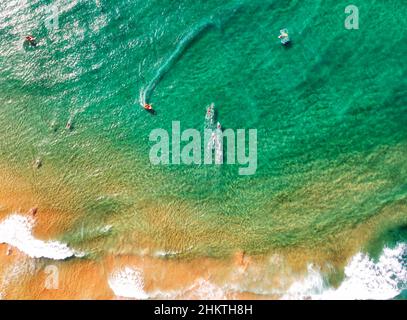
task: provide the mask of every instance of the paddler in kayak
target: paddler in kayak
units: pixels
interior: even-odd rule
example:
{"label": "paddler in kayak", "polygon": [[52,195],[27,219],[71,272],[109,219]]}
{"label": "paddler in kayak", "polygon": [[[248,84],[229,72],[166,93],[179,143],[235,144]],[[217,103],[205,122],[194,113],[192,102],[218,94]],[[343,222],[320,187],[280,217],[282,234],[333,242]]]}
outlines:
{"label": "paddler in kayak", "polygon": [[145,103],[143,107],[146,111],[150,113],[155,115],[156,113],[157,112],[153,109],[152,104]]}

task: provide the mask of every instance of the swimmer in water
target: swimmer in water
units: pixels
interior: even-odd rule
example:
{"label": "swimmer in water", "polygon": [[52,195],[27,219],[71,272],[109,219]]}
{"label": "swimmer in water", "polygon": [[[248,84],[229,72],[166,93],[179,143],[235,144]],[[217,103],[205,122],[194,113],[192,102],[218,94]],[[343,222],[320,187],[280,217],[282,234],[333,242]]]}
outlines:
{"label": "swimmer in water", "polygon": [[287,36],[289,35],[285,32],[282,32],[280,36],[277,38],[281,39],[289,37]]}
{"label": "swimmer in water", "polygon": [[42,163],[41,159],[36,159],[34,163],[34,167],[37,169],[41,168],[42,164]]}
{"label": "swimmer in water", "polygon": [[30,45],[35,47],[36,45],[37,47],[36,39],[32,36],[30,35],[25,38],[26,40]]}
{"label": "swimmer in water", "polygon": [[39,208],[33,207],[35,208],[31,208],[28,213],[33,216],[36,216],[38,209]]}

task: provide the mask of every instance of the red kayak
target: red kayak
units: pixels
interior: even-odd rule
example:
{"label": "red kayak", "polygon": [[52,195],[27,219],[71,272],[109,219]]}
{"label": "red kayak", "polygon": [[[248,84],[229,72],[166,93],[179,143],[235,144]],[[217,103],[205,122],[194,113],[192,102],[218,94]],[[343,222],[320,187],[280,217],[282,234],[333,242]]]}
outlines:
{"label": "red kayak", "polygon": [[154,115],[156,114],[156,112],[153,108],[152,105],[148,104],[145,104],[143,107],[146,111]]}

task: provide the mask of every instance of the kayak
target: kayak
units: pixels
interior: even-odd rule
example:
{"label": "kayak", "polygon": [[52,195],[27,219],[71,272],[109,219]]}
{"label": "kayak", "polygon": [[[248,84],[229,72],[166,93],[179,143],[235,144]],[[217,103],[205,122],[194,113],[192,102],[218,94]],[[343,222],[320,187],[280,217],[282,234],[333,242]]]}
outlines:
{"label": "kayak", "polygon": [[156,114],[156,112],[153,108],[152,105],[148,104],[145,104],[143,107],[146,111],[154,115]]}

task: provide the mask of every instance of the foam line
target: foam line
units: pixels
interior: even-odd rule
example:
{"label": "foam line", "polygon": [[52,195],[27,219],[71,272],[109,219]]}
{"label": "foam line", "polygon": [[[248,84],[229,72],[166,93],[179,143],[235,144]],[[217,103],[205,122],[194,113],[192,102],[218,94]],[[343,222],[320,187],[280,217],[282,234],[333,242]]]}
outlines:
{"label": "foam line", "polygon": [[76,252],[65,244],[55,241],[44,241],[34,238],[32,231],[34,224],[34,219],[29,217],[17,214],[12,214],[2,221],[0,223],[0,243],[5,243],[18,249],[27,255],[32,258],[46,258],[56,260],[63,260],[75,256],[80,257],[84,255]]}
{"label": "foam line", "polygon": [[353,257],[349,263],[345,268],[345,277],[338,288],[330,288],[326,286],[323,276],[318,270],[309,265],[308,275],[305,279],[295,282],[289,289],[283,299],[302,299],[307,298],[329,300],[352,300],[356,299],[365,300],[380,300],[391,299],[397,296],[403,290],[407,288],[407,267],[405,258],[407,254],[407,243],[402,243],[393,248],[384,248],[382,253],[377,262],[372,260],[369,256],[363,253],[359,253]]}

